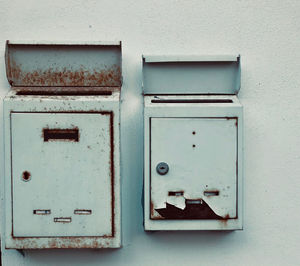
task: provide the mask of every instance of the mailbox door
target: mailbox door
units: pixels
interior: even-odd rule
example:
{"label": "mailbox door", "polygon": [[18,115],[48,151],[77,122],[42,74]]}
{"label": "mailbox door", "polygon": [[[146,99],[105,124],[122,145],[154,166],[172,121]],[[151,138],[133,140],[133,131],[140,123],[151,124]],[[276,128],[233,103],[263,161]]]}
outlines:
{"label": "mailbox door", "polygon": [[13,237],[49,237],[72,236],[112,236],[112,201],[112,189],[111,160],[112,156],[111,113],[11,113],[12,196],[13,232]]}
{"label": "mailbox door", "polygon": [[150,219],[224,219],[237,218],[237,118],[233,117],[231,118],[151,118],[150,123],[151,136],[150,145],[150,163],[151,188],[150,195],[151,199],[150,208]]}

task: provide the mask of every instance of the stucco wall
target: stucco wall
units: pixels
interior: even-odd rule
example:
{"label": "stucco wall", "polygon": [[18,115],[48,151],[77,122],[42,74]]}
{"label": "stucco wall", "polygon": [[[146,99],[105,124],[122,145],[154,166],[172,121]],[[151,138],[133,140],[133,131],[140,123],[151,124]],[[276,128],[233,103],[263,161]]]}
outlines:
{"label": "stucco wall", "polygon": [[[0,0],[0,92],[2,98],[9,89],[4,66],[4,45],[6,39],[23,40],[123,40],[123,76],[124,80],[121,123],[122,139],[122,204],[123,248],[119,250],[53,250],[25,251],[24,255],[14,250],[2,250],[4,265],[300,265],[300,259],[300,126],[300,15],[300,2],[296,0],[259,0],[246,1],[229,0],[225,1],[207,0],[162,0],[158,1],[138,0],[117,1],[111,0],[54,0],[48,1],[26,0]],[[141,203],[143,163],[141,73],[141,53],[150,54],[220,54],[240,53],[242,57],[242,86],[239,96],[244,108],[245,122],[244,231],[230,232],[175,232],[145,233],[143,229]],[[3,151],[3,142],[0,141],[0,150]]]}

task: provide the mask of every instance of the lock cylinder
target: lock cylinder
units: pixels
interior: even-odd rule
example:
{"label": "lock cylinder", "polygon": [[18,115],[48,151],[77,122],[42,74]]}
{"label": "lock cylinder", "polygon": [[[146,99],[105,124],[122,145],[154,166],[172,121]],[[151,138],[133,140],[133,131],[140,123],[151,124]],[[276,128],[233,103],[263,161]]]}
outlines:
{"label": "lock cylinder", "polygon": [[157,166],[156,169],[157,173],[161,175],[166,175],[168,173],[169,169],[169,168],[168,164],[164,162],[160,162]]}

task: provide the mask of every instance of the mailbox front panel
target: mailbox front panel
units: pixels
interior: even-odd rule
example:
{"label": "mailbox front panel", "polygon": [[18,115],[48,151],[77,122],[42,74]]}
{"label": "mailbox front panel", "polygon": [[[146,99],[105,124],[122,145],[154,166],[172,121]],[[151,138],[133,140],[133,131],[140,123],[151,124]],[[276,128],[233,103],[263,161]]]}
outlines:
{"label": "mailbox front panel", "polygon": [[237,153],[238,119],[235,117],[217,118],[151,118],[150,121],[150,184],[150,219],[154,220],[161,219],[233,219],[237,218]]}
{"label": "mailbox front panel", "polygon": [[112,124],[111,113],[102,113],[11,113],[12,200],[12,209],[13,237],[48,237],[81,236],[113,236],[113,222],[111,157],[111,130]]}

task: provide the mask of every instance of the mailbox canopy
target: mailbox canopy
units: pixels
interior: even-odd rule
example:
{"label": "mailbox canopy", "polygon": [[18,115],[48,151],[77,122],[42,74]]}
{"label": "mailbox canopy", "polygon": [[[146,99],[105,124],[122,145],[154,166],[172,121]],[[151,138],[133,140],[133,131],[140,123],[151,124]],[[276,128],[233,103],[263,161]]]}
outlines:
{"label": "mailbox canopy", "polygon": [[218,94],[233,95],[238,94],[240,87],[240,55],[228,55],[180,56],[167,56],[145,55],[142,57],[143,61],[143,91],[145,95],[174,94]]}
{"label": "mailbox canopy", "polygon": [[11,86],[16,87],[120,87],[122,83],[121,64],[121,42],[106,42],[84,43],[72,43],[28,42],[24,41],[20,42],[7,41],[5,57],[7,78]]}

